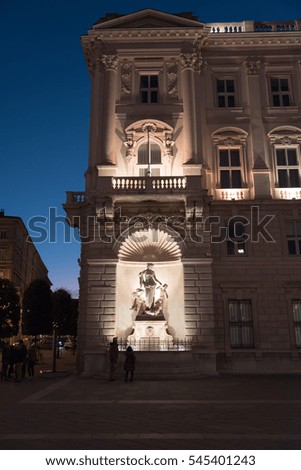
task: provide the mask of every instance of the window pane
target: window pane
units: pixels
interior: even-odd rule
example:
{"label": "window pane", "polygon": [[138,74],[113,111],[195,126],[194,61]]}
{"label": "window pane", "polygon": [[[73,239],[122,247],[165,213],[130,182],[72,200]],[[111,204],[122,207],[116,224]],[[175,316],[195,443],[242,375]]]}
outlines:
{"label": "window pane", "polygon": [[233,170],[232,173],[232,188],[241,188],[241,174],[240,170]]}
{"label": "window pane", "polygon": [[234,80],[226,80],[226,89],[228,93],[234,93]]}
{"label": "window pane", "polygon": [[158,95],[157,91],[151,91],[151,103],[157,103],[158,101]]}
{"label": "window pane", "polygon": [[138,164],[142,164],[147,165],[148,163],[148,144],[146,143],[144,143],[139,147],[138,152]]}
{"label": "window pane", "polygon": [[282,95],[282,98],[283,106],[290,106],[290,102],[289,95]]}
{"label": "window pane", "polygon": [[221,173],[221,188],[230,188],[230,172],[227,170],[222,170]]}
{"label": "window pane", "polygon": [[219,150],[220,162],[220,166],[223,167],[228,167],[229,165],[229,155],[228,150]]}
{"label": "window pane", "polygon": [[140,79],[141,88],[148,88],[148,78],[150,77],[146,76],[141,76]]}
{"label": "window pane", "polygon": [[297,158],[297,156],[296,149],[288,149],[287,152],[288,165],[298,165]]}
{"label": "window pane", "polygon": [[275,79],[271,78],[271,88],[272,92],[280,91],[279,90],[279,84],[278,79]]}
{"label": "window pane", "polygon": [[287,171],[285,170],[278,170],[278,179],[279,187],[289,187],[288,182],[288,178]]}
{"label": "window pane", "polygon": [[277,165],[281,166],[286,165],[285,150],[283,149],[277,149],[276,152],[277,161]]}
{"label": "window pane", "polygon": [[220,93],[225,91],[225,84],[223,80],[217,80],[217,92]]}
{"label": "window pane", "polygon": [[235,100],[234,96],[230,96],[232,95],[228,96],[228,107],[235,107]]}
{"label": "window pane", "polygon": [[148,92],[146,91],[141,91],[141,102],[144,103],[148,103]]}
{"label": "window pane", "polygon": [[301,254],[301,240],[298,240],[298,247],[299,251],[298,254]]}
{"label": "window pane", "polygon": [[278,107],[280,106],[280,99],[279,95],[273,95],[273,106]]}
{"label": "window pane", "polygon": [[238,255],[244,255],[246,254],[246,250],[245,243],[241,242],[237,244],[237,251]]}
{"label": "window pane", "polygon": [[289,79],[280,79],[280,87],[281,91],[289,91],[288,80]]}
{"label": "window pane", "polygon": [[154,164],[161,164],[161,151],[159,145],[157,144],[152,143],[151,146],[151,163]]}
{"label": "window pane", "polygon": [[296,245],[294,240],[288,240],[288,253],[291,255],[295,255],[297,254],[296,249]]}
{"label": "window pane", "polygon": [[218,96],[218,107],[220,107],[224,108],[225,106],[225,97],[223,96]]}
{"label": "window pane", "polygon": [[293,316],[294,322],[301,322],[301,300],[293,300]]}
{"label": "window pane", "polygon": [[150,84],[151,88],[158,88],[158,76],[156,75],[151,75],[150,78]]}
{"label": "window pane", "polygon": [[294,170],[289,170],[289,175],[290,187],[298,187],[300,186],[299,177],[299,171],[296,169],[292,169]]}
{"label": "window pane", "polygon": [[232,149],[230,152],[231,162],[231,166],[240,166],[240,154],[238,149]]}

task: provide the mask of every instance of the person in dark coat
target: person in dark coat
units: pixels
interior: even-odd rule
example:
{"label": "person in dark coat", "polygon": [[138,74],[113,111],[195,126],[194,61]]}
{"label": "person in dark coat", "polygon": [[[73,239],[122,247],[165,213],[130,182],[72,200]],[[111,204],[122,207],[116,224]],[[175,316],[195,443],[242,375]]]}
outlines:
{"label": "person in dark coat", "polygon": [[129,371],[130,373],[130,379],[131,383],[133,381],[135,366],[136,358],[134,354],[133,350],[131,346],[128,346],[125,355],[124,369],[125,371],[125,382],[128,382]]}
{"label": "person in dark coat", "polygon": [[23,340],[19,340],[15,353],[15,366],[16,382],[21,382],[22,378],[24,378],[23,372],[24,370],[24,363],[26,368],[27,349],[25,345],[24,344]]}
{"label": "person in dark coat", "polygon": [[114,381],[115,379],[115,373],[117,366],[119,350],[118,345],[118,338],[114,337],[112,342],[110,343],[109,348],[109,358],[110,366],[109,381]]}
{"label": "person in dark coat", "polygon": [[6,380],[7,378],[8,380],[8,371],[10,362],[11,352],[10,346],[8,342],[4,342],[2,352],[2,378]]}
{"label": "person in dark coat", "polygon": [[27,360],[27,367],[28,375],[32,380],[34,376],[34,367],[37,360],[37,358],[36,349],[34,344],[32,344],[29,349],[28,351]]}

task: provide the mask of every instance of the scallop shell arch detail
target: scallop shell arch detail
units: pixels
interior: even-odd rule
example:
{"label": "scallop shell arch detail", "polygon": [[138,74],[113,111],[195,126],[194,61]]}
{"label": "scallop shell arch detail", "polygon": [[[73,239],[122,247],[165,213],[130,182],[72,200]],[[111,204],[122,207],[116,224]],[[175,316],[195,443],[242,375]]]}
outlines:
{"label": "scallop shell arch detail", "polygon": [[147,229],[145,230],[137,231],[128,236],[128,237],[121,245],[119,249],[118,256],[120,260],[132,262],[150,261],[163,262],[181,260],[181,251],[178,244],[170,234],[158,229]]}

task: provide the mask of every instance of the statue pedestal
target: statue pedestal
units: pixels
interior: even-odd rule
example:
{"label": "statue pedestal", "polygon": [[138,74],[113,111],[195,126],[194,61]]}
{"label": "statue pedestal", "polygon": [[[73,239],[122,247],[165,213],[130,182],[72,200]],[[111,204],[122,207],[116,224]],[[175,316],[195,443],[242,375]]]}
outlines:
{"label": "statue pedestal", "polygon": [[168,326],[166,320],[144,320],[142,321],[135,321],[133,325],[134,330],[133,334],[129,335],[127,339],[129,344],[135,349],[136,348],[140,350],[154,351],[165,350],[171,348],[173,344],[173,337],[166,332]]}

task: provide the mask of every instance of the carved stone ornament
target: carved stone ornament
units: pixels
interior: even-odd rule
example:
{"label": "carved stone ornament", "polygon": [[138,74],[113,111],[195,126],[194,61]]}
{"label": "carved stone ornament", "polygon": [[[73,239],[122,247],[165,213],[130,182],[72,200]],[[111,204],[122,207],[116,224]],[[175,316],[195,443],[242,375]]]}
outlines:
{"label": "carved stone ornament", "polygon": [[132,64],[128,63],[123,63],[121,67],[121,97],[123,98],[127,98],[131,96],[132,92]]}
{"label": "carved stone ornament", "polygon": [[245,64],[247,68],[247,73],[250,75],[258,75],[259,73],[261,62],[262,61],[257,58],[248,57],[245,63]]}
{"label": "carved stone ornament", "polygon": [[102,63],[106,70],[112,70],[117,71],[118,61],[118,56],[116,55],[111,54],[107,55],[102,55],[101,60]]}
{"label": "carved stone ornament", "polygon": [[136,156],[135,152],[137,143],[134,139],[133,135],[132,134],[128,134],[127,136],[127,140],[124,143],[124,144],[126,148],[126,160],[130,163],[132,159]]}
{"label": "carved stone ornament", "polygon": [[200,65],[199,55],[196,53],[182,53],[180,56],[180,60],[182,68],[182,70],[188,69],[192,69],[198,72]]}
{"label": "carved stone ornament", "polygon": [[145,132],[155,133],[157,129],[157,127],[154,123],[150,122],[145,123],[142,127],[142,131]]}
{"label": "carved stone ornament", "polygon": [[166,74],[167,80],[167,92],[169,97],[175,99],[179,98],[178,97],[178,69],[176,63],[172,63],[167,65],[167,70]]}

